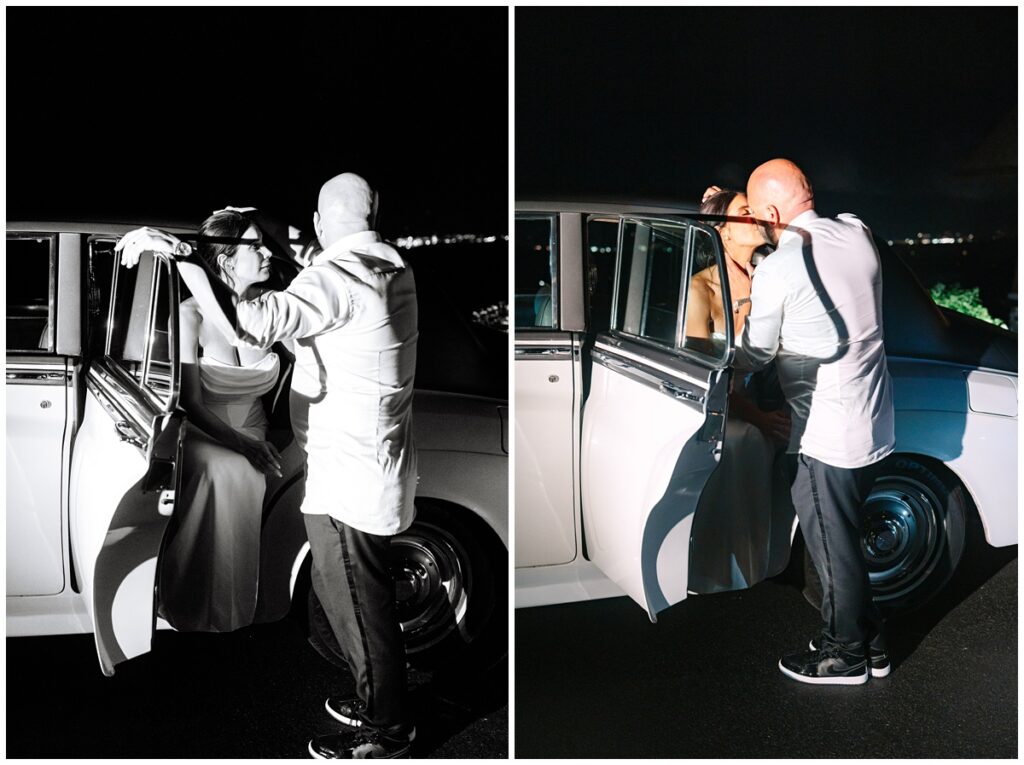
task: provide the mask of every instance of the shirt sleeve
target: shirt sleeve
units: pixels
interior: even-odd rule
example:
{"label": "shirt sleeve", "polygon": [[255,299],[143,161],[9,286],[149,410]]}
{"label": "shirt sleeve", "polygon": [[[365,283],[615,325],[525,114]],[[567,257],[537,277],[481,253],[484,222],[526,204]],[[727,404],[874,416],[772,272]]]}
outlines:
{"label": "shirt sleeve", "polygon": [[344,279],[330,265],[307,267],[296,277],[286,290],[268,292],[252,300],[239,302],[236,307],[237,322],[236,331],[239,338],[244,344],[259,348],[268,348],[276,342],[305,338],[339,328],[352,318],[352,300]]}
{"label": "shirt sleeve", "polygon": [[774,358],[778,350],[786,293],[784,282],[779,275],[762,265],[755,273],[751,285],[751,309],[746,321],[735,356],[734,365],[739,370],[756,370],[764,367]]}

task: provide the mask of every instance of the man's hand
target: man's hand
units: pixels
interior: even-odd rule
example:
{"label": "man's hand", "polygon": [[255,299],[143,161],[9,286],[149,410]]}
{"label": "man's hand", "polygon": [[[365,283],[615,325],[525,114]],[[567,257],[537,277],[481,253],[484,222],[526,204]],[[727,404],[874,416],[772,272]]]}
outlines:
{"label": "man's hand", "polygon": [[152,252],[155,256],[165,258],[170,260],[174,258],[175,249],[181,241],[172,235],[154,228],[143,227],[129,232],[122,237],[115,247],[115,252],[120,254],[121,264],[128,268],[135,266],[139,261],[144,252]]}

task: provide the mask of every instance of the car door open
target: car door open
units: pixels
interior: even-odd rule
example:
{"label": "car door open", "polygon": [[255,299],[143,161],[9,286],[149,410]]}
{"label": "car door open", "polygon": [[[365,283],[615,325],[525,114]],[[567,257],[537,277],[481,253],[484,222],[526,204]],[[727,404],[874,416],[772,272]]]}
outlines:
{"label": "car door open", "polygon": [[[720,240],[712,229],[684,219],[624,217],[620,221],[610,330],[597,333],[591,353],[592,367],[589,393],[583,411],[581,482],[584,532],[587,557],[647,611],[653,621],[659,611],[686,597],[691,524],[700,495],[721,454],[732,351],[732,319],[727,309],[717,333],[709,315],[688,305],[695,294],[691,288],[694,277],[709,268],[724,274]],[[714,298],[729,306],[728,279],[720,279]]]}
{"label": "car door open", "polygon": [[[184,416],[177,408],[178,382],[177,323],[179,298],[177,276],[173,264],[161,262],[146,253],[135,270],[112,266],[114,275],[105,323],[105,349],[88,370],[85,409],[72,457],[70,538],[83,598],[94,625],[96,643],[102,671],[111,676],[117,663],[149,651],[155,623],[155,587],[161,543],[172,513],[178,484]],[[114,257],[102,249],[107,243],[90,243],[90,258]]]}

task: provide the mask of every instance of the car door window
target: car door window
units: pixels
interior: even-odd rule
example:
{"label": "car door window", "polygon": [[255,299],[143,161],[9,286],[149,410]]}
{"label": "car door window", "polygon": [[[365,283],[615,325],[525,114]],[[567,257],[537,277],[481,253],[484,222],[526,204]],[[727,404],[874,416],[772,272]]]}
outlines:
{"label": "car door window", "polygon": [[139,384],[159,407],[165,409],[169,404],[173,387],[172,368],[171,307],[176,296],[175,283],[176,275],[172,273],[170,265],[147,254],[140,261],[136,269],[117,268],[108,319],[107,356]]}
{"label": "car door window", "polygon": [[55,261],[55,239],[51,236],[20,235],[7,237],[7,288],[6,292],[7,308],[6,330],[7,334],[7,351],[18,353],[54,353]]}
{"label": "car door window", "polygon": [[558,327],[557,259],[557,229],[554,216],[518,216],[515,226],[515,329],[553,329]]}
{"label": "car door window", "polygon": [[717,251],[710,232],[684,222],[628,220],[622,222],[615,292],[615,328],[622,332],[668,348],[685,350],[719,362],[725,358],[730,334],[724,313],[728,297],[728,286],[720,284]]}
{"label": "car door window", "polygon": [[587,221],[585,249],[587,274],[586,286],[589,310],[588,326],[592,332],[603,332],[608,330],[612,321],[612,302],[615,278],[615,268],[619,229],[619,221],[617,217],[593,216]]}

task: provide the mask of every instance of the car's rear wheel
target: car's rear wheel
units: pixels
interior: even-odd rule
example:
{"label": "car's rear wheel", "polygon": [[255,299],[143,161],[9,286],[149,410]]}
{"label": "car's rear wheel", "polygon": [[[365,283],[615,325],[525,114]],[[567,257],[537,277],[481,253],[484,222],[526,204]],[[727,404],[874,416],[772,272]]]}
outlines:
{"label": "car's rear wheel", "polygon": [[[490,529],[475,516],[443,503],[417,500],[417,519],[410,528],[392,539],[392,572],[395,578],[397,608],[408,655],[429,663],[441,663],[454,659],[484,664],[501,657],[507,650],[507,552]],[[309,606],[311,641],[320,653],[333,660],[341,658],[333,634],[311,587]]]}
{"label": "car's rear wheel", "polygon": [[[932,598],[949,582],[964,552],[970,508],[963,487],[941,466],[926,459],[903,455],[892,455],[880,465],[877,477],[862,510],[862,548],[867,564],[875,602],[886,615],[917,608]],[[805,570],[808,581],[805,593],[812,602],[820,603],[821,591],[806,551]]]}

